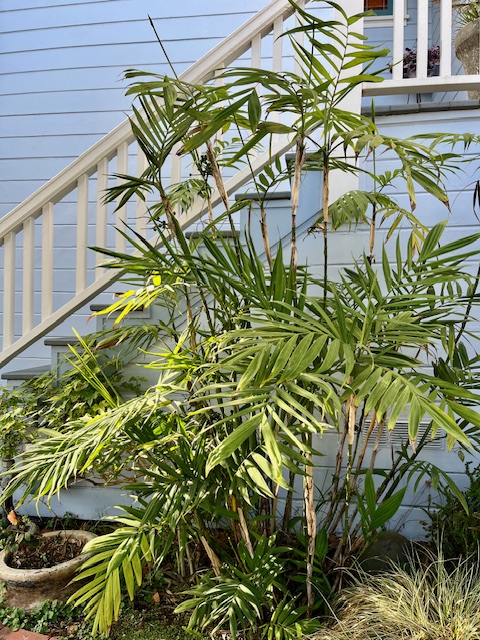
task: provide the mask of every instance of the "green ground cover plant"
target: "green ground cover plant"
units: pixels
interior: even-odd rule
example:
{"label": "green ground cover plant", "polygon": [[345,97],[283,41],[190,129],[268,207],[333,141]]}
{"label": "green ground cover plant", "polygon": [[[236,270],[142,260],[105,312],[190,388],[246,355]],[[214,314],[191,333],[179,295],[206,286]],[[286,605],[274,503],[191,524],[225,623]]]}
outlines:
{"label": "green ground cover plant", "polygon": [[458,496],[447,487],[443,487],[440,492],[439,500],[428,506],[426,512],[428,519],[424,526],[430,541],[442,548],[443,553],[446,558],[462,558],[473,557],[478,553],[479,547],[480,517],[480,482],[479,467],[472,468],[472,463],[466,463],[466,474],[469,480],[469,485],[463,493],[464,501],[460,501]]}
{"label": "green ground cover plant", "polygon": [[[442,482],[464,501],[449,476],[419,457],[426,441],[439,434],[450,446],[479,447],[476,355],[464,345],[477,303],[477,279],[467,264],[477,260],[479,233],[451,241],[444,240],[445,222],[426,229],[416,208],[419,186],[440,207],[450,207],[442,181],[464,161],[454,146],[477,144],[476,137],[443,135],[403,140],[383,135],[371,119],[347,108],[360,83],[381,81],[380,71],[372,70],[385,52],[375,50],[354,30],[361,16],[348,16],[339,4],[322,2],[335,16],[326,21],[293,5],[303,24],[287,33],[303,68],[300,74],[241,68],[224,72],[222,85],[195,86],[172,78],[128,71],[135,103],[132,127],[148,165],[140,177],[125,176],[106,196],[122,206],[135,196],[147,201],[154,235],[152,241],[128,229],[124,233],[137,250],[136,256],[105,251],[109,267],[127,273],[133,288],[111,307],[121,318],[136,308],[159,304],[164,314],[155,329],[161,338],[151,349],[159,382],[135,398],[118,402],[92,372],[89,378],[108,404],[101,415],[68,421],[61,429],[40,430],[32,446],[19,458],[3,500],[21,488],[25,498],[49,498],[94,469],[114,480],[127,471],[142,477],[124,487],[137,499],[115,519],[120,527],[88,544],[91,556],[78,578],[88,580],[72,599],[93,619],[93,629],[106,633],[120,614],[123,596],[133,599],[151,568],[172,567],[187,585],[177,612],[190,612],[191,631],[221,631],[274,640],[290,640],[318,629],[317,615],[327,614],[330,597],[342,590],[342,572],[362,546],[378,533],[399,508],[407,485],[430,477],[435,486]],[[314,170],[323,187],[318,219],[312,223],[324,261],[320,276],[298,262],[297,213],[304,175]],[[235,167],[251,167],[252,158],[279,136],[288,136],[295,154],[293,164],[275,156],[251,181],[252,198],[230,204],[222,173]],[[352,266],[332,275],[330,241],[336,230],[361,225],[369,230],[369,245]],[[284,248],[270,245],[266,203],[270,192],[287,180],[291,185],[290,231]],[[395,451],[388,470],[376,464],[380,434],[393,429],[402,416],[408,420],[409,441]],[[335,464],[328,487],[321,496],[315,486],[326,431],[339,433]],[[362,160],[389,153],[398,163],[394,171],[368,173],[372,190],[359,190],[355,179],[366,170]],[[171,151],[189,155],[197,175],[173,186],[167,177]],[[248,224],[238,236],[234,217],[241,209],[258,207],[263,248],[256,250]],[[201,202],[208,214],[204,230],[188,238],[180,224],[181,213]],[[400,180],[406,185],[411,207],[400,207],[388,190]],[[331,203],[331,181],[345,181],[345,193]],[[382,222],[391,248],[377,247]],[[401,240],[400,229],[410,230],[408,241]]]}
{"label": "green ground cover plant", "polygon": [[22,629],[42,634],[48,634],[55,631],[66,640],[92,640],[91,625],[85,623],[81,611],[61,601],[47,601],[32,611],[27,612],[22,609],[6,606],[0,598],[0,624],[14,631]]}
{"label": "green ground cover plant", "polygon": [[[128,347],[122,349],[120,353],[105,349],[104,343],[105,337],[102,332],[79,339],[79,344],[70,347],[70,354],[63,355],[57,368],[32,378],[12,389],[5,387],[0,390],[0,455],[4,471],[8,472],[21,449],[31,441],[38,429],[62,431],[65,425],[74,421],[87,421],[122,403],[126,397],[141,393],[143,378],[130,375],[128,381],[123,374],[131,348],[138,348],[138,331],[134,330],[123,335],[124,342],[128,333]],[[9,498],[3,502],[4,517],[14,509],[13,500]],[[149,331],[143,331],[140,342],[145,347],[152,338]],[[116,345],[116,336],[114,331],[108,333],[109,345]],[[1,486],[8,484],[9,474],[4,473]]]}
{"label": "green ground cover plant", "polygon": [[203,640],[204,636],[198,633],[192,634],[186,632],[184,626],[172,624],[163,618],[158,616],[154,610],[145,610],[141,611],[124,612],[122,616],[121,624],[115,625],[109,637],[113,640],[185,640],[188,638],[199,640]]}
{"label": "green ground cover plant", "polygon": [[[92,634],[92,623],[85,621],[82,610],[60,601],[47,602],[29,613],[21,609],[5,606],[0,598],[0,625],[6,626],[13,631],[24,630],[45,634],[53,634],[65,640],[96,640],[106,637],[102,634]],[[202,636],[197,633],[188,633],[185,629],[186,621],[179,617],[173,619],[163,613],[159,607],[151,605],[147,607],[144,602],[142,607],[131,608],[127,606],[122,609],[120,619],[113,627],[108,636],[112,640],[184,640],[189,637],[198,640],[202,640]]]}

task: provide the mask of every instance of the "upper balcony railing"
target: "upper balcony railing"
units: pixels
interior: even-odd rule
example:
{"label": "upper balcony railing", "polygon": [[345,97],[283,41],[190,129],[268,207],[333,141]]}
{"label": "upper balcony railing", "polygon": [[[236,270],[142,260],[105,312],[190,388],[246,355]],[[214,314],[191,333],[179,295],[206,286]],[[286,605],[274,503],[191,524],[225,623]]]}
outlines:
{"label": "upper balcony railing", "polygon": [[[452,5],[452,0],[393,0],[393,14],[390,25],[384,19],[380,20],[378,29],[383,29],[382,37],[391,38],[391,59],[392,63],[391,75],[384,82],[364,86],[363,95],[367,97],[393,95],[397,94],[472,91],[480,91],[480,75],[477,68],[475,75],[466,75],[462,66],[455,56],[454,43],[455,35],[459,27],[458,12]],[[403,58],[407,48],[416,51],[416,71],[414,77],[404,77]],[[440,49],[440,59],[438,67],[438,75],[429,75],[428,66],[428,50],[438,45]],[[366,33],[377,39],[376,17],[366,21]]]}

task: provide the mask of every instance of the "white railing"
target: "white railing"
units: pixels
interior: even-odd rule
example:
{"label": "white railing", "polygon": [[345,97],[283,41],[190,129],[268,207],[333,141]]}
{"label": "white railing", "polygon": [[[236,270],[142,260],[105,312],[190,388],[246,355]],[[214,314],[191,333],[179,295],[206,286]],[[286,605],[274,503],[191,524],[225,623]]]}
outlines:
{"label": "white railing", "polygon": [[[115,229],[124,221],[141,233],[145,232],[146,218],[145,205],[140,200],[133,211],[126,206],[109,220],[109,211],[103,200],[107,186],[112,184],[110,176],[115,173],[126,174],[144,171],[145,158],[139,150],[131,130],[130,122],[126,120],[23,202],[0,220],[0,258],[3,262],[3,341],[0,366],[6,363],[104,290],[118,277],[118,273],[101,268],[102,256],[93,257],[87,247],[94,245],[126,251],[125,238]],[[180,79],[195,84],[208,82],[222,69],[242,58],[240,65],[264,66],[269,58],[272,70],[283,70],[286,58],[283,48],[288,41],[279,37],[293,9],[287,0],[274,0],[184,73]],[[251,178],[251,170],[242,170],[227,181],[228,192],[232,193]],[[173,180],[189,173],[181,157],[174,155],[171,160],[170,173]],[[203,214],[203,208],[199,204],[180,220],[183,226],[188,226]],[[75,294],[61,293],[62,281],[69,278],[74,282]],[[268,160],[269,153],[255,158],[253,169],[259,171]],[[288,143],[284,140],[274,151],[280,153],[287,151]]]}
{"label": "white railing", "polygon": [[[392,60],[393,64],[391,76],[381,83],[364,86],[363,96],[372,96],[430,92],[444,92],[474,90],[480,90],[480,75],[465,75],[462,68],[460,74],[456,71],[460,65],[454,65],[453,38],[458,25],[455,19],[455,9],[452,10],[452,0],[439,0],[435,3],[430,0],[416,0],[416,15],[409,16],[406,12],[406,0],[393,0],[393,23]],[[402,60],[407,46],[416,50],[416,77],[404,78]],[[428,48],[440,45],[439,76],[427,76]],[[375,28],[375,18],[365,26],[368,35],[368,28]]]}

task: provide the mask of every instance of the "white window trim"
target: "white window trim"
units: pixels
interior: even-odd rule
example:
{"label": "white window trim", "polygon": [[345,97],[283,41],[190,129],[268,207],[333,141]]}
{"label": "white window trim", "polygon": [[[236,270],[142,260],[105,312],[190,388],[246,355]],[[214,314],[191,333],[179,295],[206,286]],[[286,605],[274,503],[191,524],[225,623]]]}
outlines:
{"label": "white window trim", "polygon": [[378,28],[393,27],[393,16],[389,15],[383,15],[381,16],[370,16],[365,18],[365,28]]}
{"label": "white window trim", "polygon": [[[393,15],[380,15],[378,16],[370,16],[365,18],[365,28],[371,27],[372,28],[378,28],[393,27]],[[409,16],[407,12],[407,0],[405,0],[405,18],[404,25],[405,27],[409,19]]]}

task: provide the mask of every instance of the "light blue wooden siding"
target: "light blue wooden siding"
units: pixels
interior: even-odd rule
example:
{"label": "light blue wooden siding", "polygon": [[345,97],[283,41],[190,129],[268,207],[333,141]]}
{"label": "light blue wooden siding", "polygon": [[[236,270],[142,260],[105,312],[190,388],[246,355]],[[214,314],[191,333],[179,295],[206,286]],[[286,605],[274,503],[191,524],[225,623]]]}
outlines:
{"label": "light blue wooden siding", "polygon": [[169,68],[148,20],[148,14],[153,19],[160,37],[178,73],[182,72],[266,4],[268,0],[210,0],[206,3],[199,0],[187,0],[181,3],[181,14],[177,3],[154,0],[99,0],[95,1],[53,0],[0,0],[0,216],[6,213],[124,119],[130,108],[130,99],[123,96],[126,84],[122,79],[123,70],[133,67],[147,69],[157,73],[170,73]]}
{"label": "light blue wooden siding", "polygon": [[[382,24],[388,19],[385,17],[378,21],[374,18],[366,18],[365,25],[365,32],[369,39],[369,44],[374,44],[382,48],[386,48],[391,49],[392,45],[393,21],[392,17],[392,26],[385,26],[377,27],[376,23]],[[417,11],[416,0],[408,0],[407,5],[407,17],[405,35],[405,48],[416,48]],[[392,62],[391,56],[388,57],[387,64]]]}
{"label": "light blue wooden siding", "polygon": [[[447,175],[445,182],[450,201],[451,211],[437,201],[426,195],[423,189],[418,188],[418,201],[415,213],[428,227],[448,218],[450,233],[461,235],[479,232],[479,219],[473,208],[473,195],[479,169],[478,156],[478,146],[472,146],[464,154],[462,144],[454,150],[473,162],[463,164],[461,171]],[[440,132],[459,133],[480,133],[480,122],[478,116],[478,109],[408,114],[383,117],[377,117],[377,124],[382,132],[402,138],[423,134]],[[395,198],[407,206],[408,196],[405,187],[399,183],[398,188],[394,190]],[[393,167],[393,161],[378,155],[377,164],[379,172]],[[477,264],[478,260],[472,259]]]}

